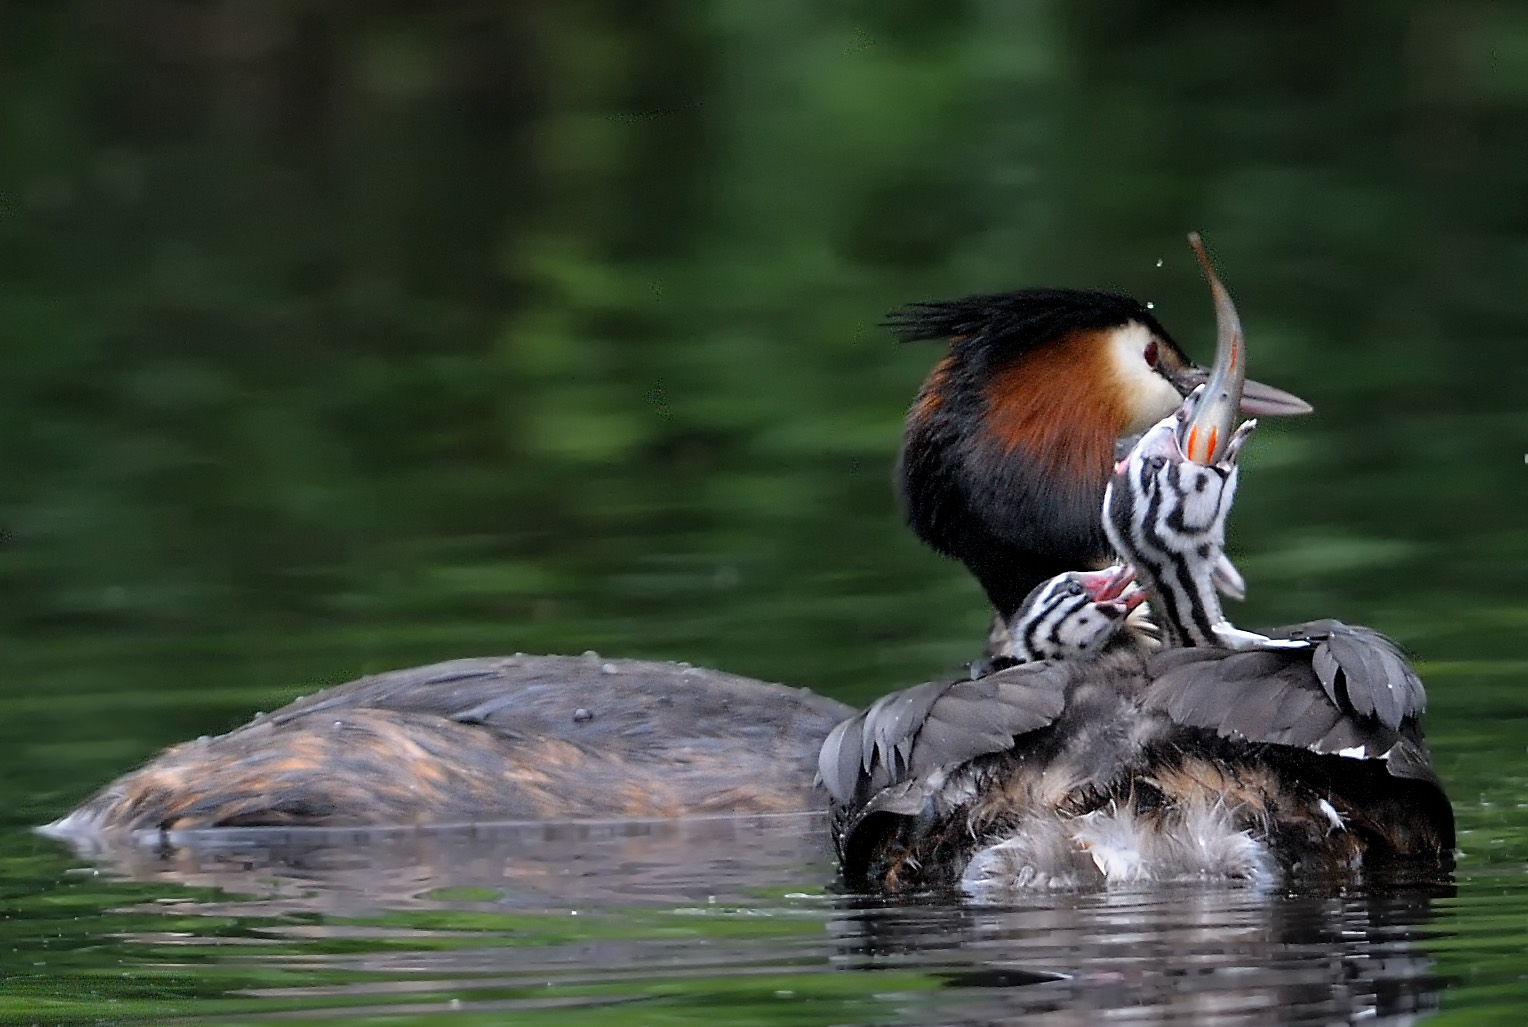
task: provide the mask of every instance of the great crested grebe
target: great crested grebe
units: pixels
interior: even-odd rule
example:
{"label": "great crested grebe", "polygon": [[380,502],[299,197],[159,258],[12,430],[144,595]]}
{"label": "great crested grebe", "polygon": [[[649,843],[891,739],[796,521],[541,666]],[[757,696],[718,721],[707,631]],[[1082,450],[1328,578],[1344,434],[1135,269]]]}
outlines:
{"label": "great crested grebe", "polygon": [[[175,746],[106,787],[45,831],[62,835],[268,824],[349,826],[537,817],[658,816],[822,809],[827,799],[813,784],[817,751],[831,728],[853,712],[850,707],[802,691],[674,664],[572,657],[510,657],[457,661],[364,678],[305,698],[228,733]],[[1022,542],[995,541],[1003,567],[1020,581],[1037,581],[1080,551],[1102,557],[1106,543],[1072,522],[1071,503],[1102,503],[1109,461],[1118,437],[1168,412],[1202,376],[1140,303],[1102,293],[1043,290],[918,306],[893,318],[906,337],[960,331],[909,414],[902,478],[914,524],[933,523],[969,547],[984,523],[999,525]],[[1019,517],[981,507],[1007,500],[974,484],[983,470],[998,475],[1029,503]],[[1307,407],[1284,392],[1253,386],[1246,407],[1297,413]],[[1046,506],[1049,497],[1065,497],[1059,514]],[[998,587],[990,567],[983,582],[991,592]],[[953,498],[940,507],[941,488]]]}
{"label": "great crested grebe", "polygon": [[1034,589],[1009,621],[1015,660],[1031,659],[975,681],[925,685],[885,698],[833,731],[821,752],[820,774],[832,797],[841,870],[851,885],[892,893],[953,887],[983,895],[1019,889],[1213,878],[1270,881],[1286,874],[1347,875],[1415,858],[1440,866],[1455,842],[1451,807],[1431,768],[1418,720],[1426,703],[1422,684],[1393,643],[1371,630],[1323,620],[1262,635],[1237,629],[1223,617],[1217,591],[1239,592],[1241,579],[1224,554],[1224,525],[1237,483],[1237,455],[1253,423],[1232,430],[1245,359],[1236,312],[1205,262],[1216,294],[1222,341],[1213,380],[1175,413],[1148,430],[1115,469],[1101,519],[1110,538],[1148,594],[1164,645],[1119,617],[1117,586],[1068,597],[1065,574]]}

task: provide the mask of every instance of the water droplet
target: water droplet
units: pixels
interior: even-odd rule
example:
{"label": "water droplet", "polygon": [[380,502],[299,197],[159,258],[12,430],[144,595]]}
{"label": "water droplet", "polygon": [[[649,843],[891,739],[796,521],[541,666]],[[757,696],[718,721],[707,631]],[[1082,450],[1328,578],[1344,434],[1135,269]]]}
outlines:
{"label": "water droplet", "polygon": [[1163,258],[1159,257],[1156,261],[1155,267],[1159,268],[1163,267],[1164,262]]}
{"label": "water droplet", "polygon": [[1148,301],[1145,305],[1148,310],[1154,309],[1154,302]]}

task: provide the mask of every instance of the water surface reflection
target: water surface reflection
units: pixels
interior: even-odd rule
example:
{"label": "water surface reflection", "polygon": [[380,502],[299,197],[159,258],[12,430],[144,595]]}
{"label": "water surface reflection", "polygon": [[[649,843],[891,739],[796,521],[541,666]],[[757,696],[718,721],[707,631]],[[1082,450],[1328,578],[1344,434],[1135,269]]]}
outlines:
{"label": "water surface reflection", "polygon": [[[790,1022],[1252,1024],[1408,1023],[1436,1008],[1444,981],[1427,950],[1434,901],[1452,888],[1272,893],[1241,887],[1159,889],[1132,893],[1047,893],[1006,908],[944,902],[894,903],[835,893],[819,815],[665,821],[514,824],[383,832],[252,829],[133,842],[88,853],[115,874],[141,881],[219,889],[216,898],[159,900],[126,912],[148,912],[259,923],[247,936],[216,940],[217,960],[262,974],[239,992],[255,1000],[330,1012],[518,1011],[672,1002],[672,989],[710,994],[718,1010],[753,1008],[761,1002],[804,1003]],[[161,952],[207,946],[210,932],[139,928],[128,941]]]}
{"label": "water surface reflection", "polygon": [[240,828],[84,839],[73,842],[76,853],[127,879],[216,888],[253,897],[236,903],[241,911],[268,914],[303,911],[356,916],[377,911],[438,907],[451,896],[473,895],[497,908],[562,909],[579,907],[741,902],[764,892],[803,887],[820,891],[832,874],[825,815],[792,814],[768,816],[482,824],[404,829]]}
{"label": "water surface reflection", "polygon": [[1247,1025],[1357,1023],[1407,1023],[1436,1007],[1443,982],[1421,942],[1432,919],[1432,896],[1419,892],[1317,895],[1260,894],[1251,889],[1214,887],[1117,894],[1084,893],[1038,896],[1022,906],[1000,909],[935,906],[860,910],[833,923],[849,966],[878,969],[913,965],[935,972],[951,987],[976,993],[961,1001],[960,1023],[1091,1024],[1101,1023]]}

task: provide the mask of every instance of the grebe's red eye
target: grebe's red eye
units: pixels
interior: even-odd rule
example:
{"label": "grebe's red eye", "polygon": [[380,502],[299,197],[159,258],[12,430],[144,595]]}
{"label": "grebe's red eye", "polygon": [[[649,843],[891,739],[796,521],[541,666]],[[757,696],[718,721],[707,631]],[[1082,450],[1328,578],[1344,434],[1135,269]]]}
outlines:
{"label": "grebe's red eye", "polygon": [[1157,366],[1159,354],[1158,345],[1157,341],[1154,339],[1149,341],[1143,352],[1143,356],[1148,365],[1154,368]]}

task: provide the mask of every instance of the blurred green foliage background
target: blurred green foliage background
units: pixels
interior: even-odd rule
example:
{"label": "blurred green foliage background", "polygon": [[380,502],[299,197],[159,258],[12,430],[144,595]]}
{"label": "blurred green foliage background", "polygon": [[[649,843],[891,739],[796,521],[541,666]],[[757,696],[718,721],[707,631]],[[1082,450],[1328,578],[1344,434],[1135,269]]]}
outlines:
{"label": "blurred green foliage background", "polygon": [[[901,415],[937,350],[893,343],[877,322],[898,303],[1029,284],[1104,285],[1141,295],[1196,355],[1212,350],[1211,308],[1182,236],[1203,229],[1247,322],[1254,374],[1309,398],[1316,417],[1266,426],[1253,446],[1232,531],[1252,596],[1235,615],[1249,625],[1328,615],[1377,624],[1429,659],[1522,658],[1527,609],[1525,278],[1528,274],[1528,10],[1490,2],[1267,2],[406,3],[132,0],[0,7],[0,656],[18,690],[89,695],[39,731],[118,738],[138,725],[137,753],[186,730],[220,729],[310,683],[414,661],[502,651],[603,651],[689,660],[862,698],[948,670],[975,650],[986,619],[980,593],[959,568],[922,549],[900,523],[889,482]],[[144,696],[126,721],[113,693]]]}

